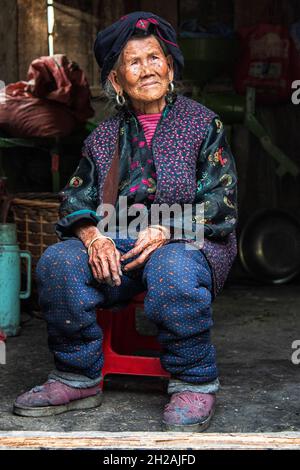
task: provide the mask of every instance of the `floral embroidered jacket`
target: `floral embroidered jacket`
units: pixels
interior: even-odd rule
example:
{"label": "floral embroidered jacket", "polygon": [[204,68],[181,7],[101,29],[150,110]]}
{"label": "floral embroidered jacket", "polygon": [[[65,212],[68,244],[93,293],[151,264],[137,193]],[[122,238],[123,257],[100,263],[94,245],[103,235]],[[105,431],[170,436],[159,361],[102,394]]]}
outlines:
{"label": "floral embroidered jacket", "polygon": [[[213,298],[219,293],[224,284],[237,253],[236,231],[237,217],[237,179],[235,162],[226,139],[223,124],[215,113],[199,103],[179,94],[174,102],[165,108],[163,115],[153,137],[151,150],[146,147],[143,131],[136,118],[123,111],[101,123],[85,140],[79,164],[68,184],[61,192],[60,220],[56,224],[56,232],[61,240],[75,237],[73,227],[76,222],[85,219],[97,224],[100,219],[96,212],[98,206],[102,203],[110,203],[116,207],[119,195],[131,194],[133,202],[143,202],[150,208],[151,203],[162,204],[189,204],[204,203],[204,220],[193,216],[193,224],[204,223],[204,244],[201,249],[205,255],[212,269],[213,281]],[[137,161],[151,162],[144,165],[136,173]],[[173,230],[170,242],[175,240]]]}

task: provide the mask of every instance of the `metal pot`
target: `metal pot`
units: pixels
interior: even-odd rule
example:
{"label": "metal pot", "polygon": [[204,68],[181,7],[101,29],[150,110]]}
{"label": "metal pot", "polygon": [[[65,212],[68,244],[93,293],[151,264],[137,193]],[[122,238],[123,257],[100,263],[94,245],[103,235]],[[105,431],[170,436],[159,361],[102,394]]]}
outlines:
{"label": "metal pot", "polygon": [[282,210],[274,209],[262,209],[255,213],[248,221],[243,228],[239,240],[239,254],[243,267],[256,279],[268,283],[275,284],[279,284],[287,282],[298,275],[300,271],[300,222],[290,214]]}

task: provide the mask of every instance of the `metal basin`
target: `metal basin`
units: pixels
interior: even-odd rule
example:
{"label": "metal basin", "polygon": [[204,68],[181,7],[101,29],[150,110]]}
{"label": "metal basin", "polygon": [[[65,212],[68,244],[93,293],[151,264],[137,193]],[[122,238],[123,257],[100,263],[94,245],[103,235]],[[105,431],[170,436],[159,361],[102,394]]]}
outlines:
{"label": "metal basin", "polygon": [[287,282],[299,274],[300,270],[300,223],[295,218],[285,211],[274,209],[265,209],[257,212],[251,217],[244,227],[239,238],[239,253],[241,261],[244,267],[254,278],[267,283],[278,284]]}

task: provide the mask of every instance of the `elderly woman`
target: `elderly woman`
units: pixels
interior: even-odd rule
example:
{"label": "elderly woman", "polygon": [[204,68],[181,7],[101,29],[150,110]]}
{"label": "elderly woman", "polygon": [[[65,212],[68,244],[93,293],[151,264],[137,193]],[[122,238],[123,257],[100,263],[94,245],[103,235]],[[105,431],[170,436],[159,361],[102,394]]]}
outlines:
{"label": "elderly woman", "polygon": [[[173,81],[180,78],[184,59],[177,44],[175,32],[169,23],[152,13],[136,12],[123,17],[98,34],[94,48],[96,58],[101,69],[101,78],[104,89],[114,91],[117,107],[115,115],[101,123],[85,141],[81,160],[67,186],[61,193],[60,219],[55,226],[61,241],[49,247],[40,259],[37,268],[41,307],[48,323],[49,347],[54,356],[55,366],[45,383],[18,397],[13,412],[23,416],[48,416],[71,410],[95,407],[101,404],[102,394],[99,386],[104,359],[102,351],[102,331],[96,320],[96,307],[125,303],[139,292],[146,291],[145,313],[158,327],[158,340],[162,346],[161,363],[170,374],[168,393],[171,397],[164,410],[163,423],[166,430],[201,431],[207,427],[213,414],[219,385],[215,349],[210,340],[210,329],[212,325],[212,302],[223,286],[236,254],[237,180],[234,160],[225,137],[224,127],[216,114],[195,101],[176,93]],[[154,223],[150,216],[155,205],[170,207],[174,204],[192,207],[192,228],[203,227],[204,243],[185,235],[178,236],[179,220],[171,216],[168,222],[159,220]],[[126,198],[128,214],[127,225],[132,219],[132,210],[143,207],[145,224],[136,236],[121,236],[120,228],[124,229],[124,207],[115,220],[115,234],[106,231],[104,204],[109,204],[119,210],[121,197]],[[195,207],[204,203],[204,215],[195,215]]]}

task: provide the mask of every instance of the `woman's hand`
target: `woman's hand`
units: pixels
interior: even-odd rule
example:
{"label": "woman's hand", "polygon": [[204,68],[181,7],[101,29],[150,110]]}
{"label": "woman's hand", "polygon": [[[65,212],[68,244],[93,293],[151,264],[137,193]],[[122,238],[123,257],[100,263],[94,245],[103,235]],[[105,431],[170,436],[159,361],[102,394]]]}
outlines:
{"label": "woman's hand", "polygon": [[105,282],[112,286],[119,286],[121,283],[121,279],[120,277],[122,274],[120,262],[121,255],[114,245],[110,240],[103,236],[103,238],[97,239],[92,245],[90,249],[89,263],[91,267],[94,277],[100,282]]}
{"label": "woman's hand", "polygon": [[112,286],[119,285],[121,284],[121,280],[120,276],[122,275],[120,260],[121,254],[115,247],[113,243],[103,235],[99,231],[96,226],[85,220],[84,222],[78,223],[74,230],[76,234],[81,240],[87,249],[91,240],[96,237],[101,237],[93,243],[90,250],[89,263],[91,267],[93,275],[99,282],[105,282]]}
{"label": "woman's hand", "polygon": [[166,243],[170,237],[168,230],[164,226],[154,227],[149,226],[144,230],[140,232],[137,241],[132,249],[125,254],[121,256],[121,262],[139,254],[141,254],[135,260],[129,263],[123,268],[126,273],[127,270],[131,270],[143,266],[149,258],[152,252],[158,248]]}

